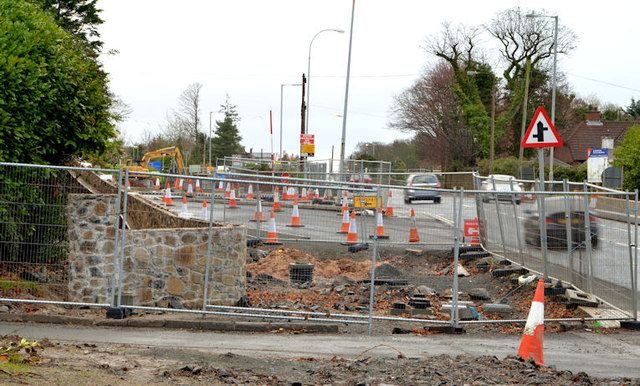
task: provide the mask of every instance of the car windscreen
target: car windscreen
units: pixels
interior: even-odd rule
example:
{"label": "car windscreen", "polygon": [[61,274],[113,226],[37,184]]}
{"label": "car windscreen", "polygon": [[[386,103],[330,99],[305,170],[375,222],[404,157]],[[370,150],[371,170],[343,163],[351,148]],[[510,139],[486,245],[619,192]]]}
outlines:
{"label": "car windscreen", "polygon": [[434,175],[425,175],[423,176],[416,176],[413,181],[413,184],[422,184],[437,183],[438,181],[436,176]]}

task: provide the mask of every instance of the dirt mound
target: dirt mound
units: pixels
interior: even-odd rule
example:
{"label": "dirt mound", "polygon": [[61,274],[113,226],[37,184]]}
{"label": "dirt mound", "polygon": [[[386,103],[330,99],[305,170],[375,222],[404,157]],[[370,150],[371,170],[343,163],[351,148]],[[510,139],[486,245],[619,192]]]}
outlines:
{"label": "dirt mound", "polygon": [[317,259],[310,254],[294,248],[281,248],[283,249],[271,250],[264,259],[247,265],[246,269],[256,275],[265,273],[282,280],[289,280],[289,264],[297,262],[307,262],[314,265],[314,269],[313,273],[314,277],[319,277],[329,279],[343,276],[353,279],[362,279],[370,276],[371,266],[371,261],[358,262],[347,260]]}

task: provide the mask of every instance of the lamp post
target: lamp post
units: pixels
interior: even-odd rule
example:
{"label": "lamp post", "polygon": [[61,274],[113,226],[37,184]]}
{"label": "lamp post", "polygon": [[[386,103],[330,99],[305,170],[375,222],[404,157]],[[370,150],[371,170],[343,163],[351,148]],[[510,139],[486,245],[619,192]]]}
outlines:
{"label": "lamp post", "polygon": [[212,164],[211,165],[212,160],[212,117],[213,111],[210,111],[209,115],[210,119],[209,130],[209,165],[211,168]]}
{"label": "lamp post", "polygon": [[344,31],[340,29],[325,29],[316,33],[312,39],[309,46],[308,62],[307,81],[307,93],[305,123],[305,134],[308,134],[309,113],[310,109],[310,83],[311,77],[310,73],[311,53],[312,44],[317,36],[322,33],[332,31],[330,32],[344,33]]}
{"label": "lamp post", "polygon": [[[490,141],[490,174],[494,174],[494,158],[495,150],[494,146],[495,142],[495,94],[496,90],[495,83],[495,79],[492,83],[492,98],[491,105],[492,103],[491,118]],[[491,73],[487,72],[467,71],[467,75],[476,75],[485,74],[494,75]]]}
{"label": "lamp post", "polygon": [[282,144],[283,122],[283,88],[286,86],[302,86],[302,84],[281,84],[281,88],[280,109],[280,131],[279,142],[280,146],[279,147],[279,152],[281,158],[282,156]]}
{"label": "lamp post", "polygon": [[[557,77],[557,49],[558,27],[558,15],[539,15],[534,13],[530,13],[525,16],[530,18],[541,17],[545,17],[554,19],[554,40],[553,45],[554,49],[553,56],[552,89],[552,97],[551,120],[552,123],[555,127],[555,117],[556,99]],[[549,153],[549,164],[550,168],[549,173],[549,180],[553,181],[554,148],[551,146]]]}
{"label": "lamp post", "polygon": [[346,132],[347,116],[348,96],[350,75],[351,59],[352,45],[353,31],[353,27],[355,8],[355,0],[353,0],[352,5],[352,11],[350,27],[349,47],[348,54],[346,81],[345,89],[344,106],[343,114],[342,131],[341,145],[340,154],[340,179],[344,178],[344,162],[345,152]]}

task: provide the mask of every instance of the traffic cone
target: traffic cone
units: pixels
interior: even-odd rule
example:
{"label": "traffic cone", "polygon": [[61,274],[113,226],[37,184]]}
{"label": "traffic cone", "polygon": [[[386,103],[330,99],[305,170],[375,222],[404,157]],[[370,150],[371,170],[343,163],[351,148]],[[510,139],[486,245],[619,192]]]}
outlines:
{"label": "traffic cone", "polygon": [[293,211],[292,212],[291,224],[290,224],[286,226],[293,227],[305,227],[300,222],[299,212],[298,207],[298,202],[297,197],[294,197]]}
{"label": "traffic cone", "polygon": [[158,176],[156,179],[155,185],[155,189],[158,190],[160,189],[160,181]]}
{"label": "traffic cone", "polygon": [[543,342],[544,320],[544,280],[540,279],[537,285],[536,289],[528,316],[520,346],[517,355],[525,361],[529,361],[532,357],[537,365],[544,366],[543,357]]}
{"label": "traffic cone", "polygon": [[183,191],[181,190],[183,190],[184,180],[185,179],[180,178],[179,181],[179,187],[178,185],[179,190]]}
{"label": "traffic cone", "polygon": [[176,190],[177,192],[179,184],[179,180],[177,177],[174,184],[174,190]]}
{"label": "traffic cone", "polygon": [[308,201],[308,197],[307,188],[303,186],[301,196],[301,201],[304,202]]}
{"label": "traffic cone", "polygon": [[376,221],[376,235],[374,236],[370,236],[370,238],[372,238],[376,237],[379,239],[389,239],[389,236],[385,235],[384,232],[383,217],[381,205],[379,203]]}
{"label": "traffic cone", "polygon": [[191,179],[188,180],[187,195],[192,196],[193,196],[194,190],[193,192],[193,187]]}
{"label": "traffic cone", "polygon": [[230,193],[229,204],[228,208],[231,209],[236,209],[238,208],[237,203],[235,191],[235,190],[232,186]]}
{"label": "traffic cone", "polygon": [[[392,196],[392,192],[393,191],[389,190],[389,194],[388,198],[387,207],[385,211],[385,215],[388,216],[392,216],[394,215],[393,208],[391,204]],[[413,210],[412,211],[413,213]]]}
{"label": "traffic cone", "polygon": [[347,235],[347,239],[346,243],[351,244],[357,243],[357,230],[355,214],[355,208],[351,213],[351,215],[348,233]]}
{"label": "traffic cone", "polygon": [[319,198],[319,189],[317,188],[316,187],[314,193],[313,198],[314,200],[318,200]]}
{"label": "traffic cone", "polygon": [[189,213],[187,202],[187,198],[186,195],[183,195],[183,202],[182,209],[182,213],[186,213],[185,214]]}
{"label": "traffic cone", "polygon": [[162,203],[165,207],[166,205],[166,201],[165,194],[163,191],[162,199]]}
{"label": "traffic cone", "polygon": [[276,212],[278,212],[282,211],[281,204],[280,206],[279,191],[278,186],[276,186],[275,189],[273,199],[273,205],[272,210]]}
{"label": "traffic cone", "polygon": [[231,196],[231,185],[230,183],[226,183],[225,198],[230,198]]}
{"label": "traffic cone", "polygon": [[350,214],[348,209],[344,210],[343,209],[342,218],[341,229],[338,233],[342,233],[344,234],[349,232],[350,220]]}
{"label": "traffic cone", "polygon": [[195,190],[196,192],[200,192],[201,191],[199,179],[196,179]]}
{"label": "traffic cone", "polygon": [[173,201],[172,201],[170,184],[168,182],[167,185],[165,197],[165,205],[168,206],[173,206]]}
{"label": "traffic cone", "polygon": [[283,190],[281,197],[282,200],[286,200],[290,199],[288,197],[289,191],[289,187],[285,187]]}
{"label": "traffic cone", "polygon": [[246,198],[252,200],[250,199],[254,199],[253,194],[253,188],[252,184],[249,184],[248,190]]}
{"label": "traffic cone", "polygon": [[279,242],[277,237],[276,224],[274,215],[274,211],[272,210],[270,214],[270,217],[268,229],[267,239],[264,243],[264,244],[273,245],[279,245],[283,244]]}
{"label": "traffic cone", "polygon": [[412,228],[410,229],[409,242],[411,243],[415,243],[420,242],[420,239],[416,225],[415,218],[415,213],[413,208],[411,208],[411,212]]}
{"label": "traffic cone", "polygon": [[207,219],[208,221],[208,216],[207,203],[206,198],[203,202],[202,209],[201,219],[206,221]]}
{"label": "traffic cone", "polygon": [[307,191],[308,192],[307,195],[307,199],[309,200],[313,200],[314,197],[313,190],[310,185]]}
{"label": "traffic cone", "polygon": [[326,188],[324,190],[323,197],[323,201],[329,201],[330,189]]}
{"label": "traffic cone", "polygon": [[219,181],[218,189],[217,190],[221,192],[223,191],[223,182],[221,181]]}
{"label": "traffic cone", "polygon": [[260,197],[258,197],[257,206],[256,213],[255,211],[254,218],[249,221],[253,222],[257,222],[259,217],[259,221],[263,222],[264,221],[263,217],[263,213],[261,201]]}
{"label": "traffic cone", "polygon": [[348,212],[348,203],[347,192],[345,189],[342,201],[342,206],[341,213],[343,216],[345,212]]}

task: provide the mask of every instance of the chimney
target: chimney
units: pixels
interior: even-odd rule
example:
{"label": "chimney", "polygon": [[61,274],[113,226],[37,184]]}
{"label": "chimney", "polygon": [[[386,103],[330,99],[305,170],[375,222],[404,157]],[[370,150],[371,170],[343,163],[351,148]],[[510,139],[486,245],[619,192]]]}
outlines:
{"label": "chimney", "polygon": [[601,118],[601,114],[597,109],[592,106],[589,106],[588,110],[586,113],[586,121],[589,122],[599,122]]}

